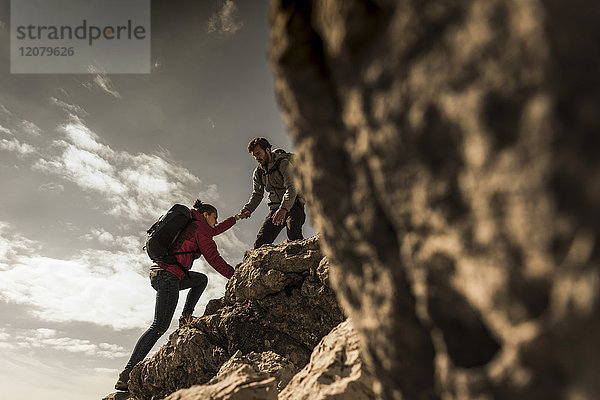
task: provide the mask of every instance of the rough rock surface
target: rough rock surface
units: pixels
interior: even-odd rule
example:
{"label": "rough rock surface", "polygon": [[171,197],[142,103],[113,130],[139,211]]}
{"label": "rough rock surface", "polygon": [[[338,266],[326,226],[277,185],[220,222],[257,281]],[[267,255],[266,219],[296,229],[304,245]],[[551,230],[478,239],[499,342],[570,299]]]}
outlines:
{"label": "rough rock surface", "polygon": [[188,389],[182,389],[166,397],[165,400],[204,400],[208,399],[215,400],[277,400],[277,392],[275,378],[271,377],[266,373],[258,372],[253,368],[246,364],[240,364],[225,373],[217,376],[205,385],[200,385],[194,386]]}
{"label": "rough rock surface", "polygon": [[271,12],[271,60],[276,76],[276,88],[288,130],[294,139],[299,183],[323,240],[323,249],[331,263],[330,280],[360,336],[366,361],[373,366],[385,399],[465,398],[600,399],[600,187],[600,3],[589,0],[570,1],[376,0],[287,1],[274,0]]}
{"label": "rough rock surface", "polygon": [[363,363],[360,351],[358,337],[349,320],[347,320],[332,330],[332,332],[323,339],[313,351],[310,362],[297,374],[279,396],[279,400],[322,400],[335,399],[358,400],[373,400],[378,398],[373,390],[376,381],[368,367]]}
{"label": "rough rock surface", "polygon": [[[207,383],[232,356],[246,360],[237,364],[245,365],[261,376],[265,372],[274,378],[275,386],[284,384],[309,361],[312,350],[324,336],[345,319],[332,290],[327,287],[327,266],[320,251],[317,236],[309,239],[247,251],[243,262],[228,283],[224,298],[210,302],[203,317],[194,319],[190,325],[174,332],[167,343],[151,358],[137,364],[131,372],[129,387],[132,394],[140,400],[160,399],[180,389]],[[244,368],[241,375],[251,370]]]}
{"label": "rough rock surface", "polygon": [[220,369],[216,376],[205,385],[195,385],[188,389],[182,389],[165,398],[169,400],[186,400],[203,399],[224,400],[229,399],[252,400],[277,400],[277,393],[286,386],[297,370],[289,361],[274,352],[254,353],[244,355],[238,350]]}
{"label": "rough rock surface", "polygon": [[136,400],[136,399],[126,392],[115,392],[103,398],[102,400]]}
{"label": "rough rock surface", "polygon": [[249,365],[257,372],[265,373],[269,376],[275,378],[277,388],[279,392],[287,385],[297,371],[297,369],[290,361],[276,353],[271,351],[260,353],[254,352],[244,355],[238,350],[220,369],[216,376],[221,376],[242,365]]}

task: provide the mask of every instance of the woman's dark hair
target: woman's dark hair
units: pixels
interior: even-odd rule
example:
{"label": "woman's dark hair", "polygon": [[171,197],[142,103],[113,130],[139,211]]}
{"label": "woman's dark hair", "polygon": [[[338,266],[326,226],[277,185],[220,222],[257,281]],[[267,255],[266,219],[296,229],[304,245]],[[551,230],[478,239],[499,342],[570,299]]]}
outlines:
{"label": "woman's dark hair", "polygon": [[265,152],[267,148],[271,150],[271,145],[266,138],[253,138],[248,145],[248,152],[251,154],[256,146],[260,146]]}
{"label": "woman's dark hair", "polygon": [[197,199],[192,207],[202,213],[207,212],[208,214],[217,213],[217,209],[212,205],[203,203],[198,199]]}

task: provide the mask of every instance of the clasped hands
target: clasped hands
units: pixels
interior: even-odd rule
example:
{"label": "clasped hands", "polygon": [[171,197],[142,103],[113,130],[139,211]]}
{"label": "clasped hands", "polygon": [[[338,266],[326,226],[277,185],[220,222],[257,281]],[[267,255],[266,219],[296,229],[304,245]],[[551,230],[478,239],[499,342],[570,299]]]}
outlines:
{"label": "clasped hands", "polygon": [[[275,213],[272,218],[273,224],[276,225],[283,225],[285,222],[286,217],[288,210],[284,208],[279,208]],[[234,216],[236,220],[242,219],[246,219],[250,217],[252,213],[247,209],[243,208],[239,213]]]}

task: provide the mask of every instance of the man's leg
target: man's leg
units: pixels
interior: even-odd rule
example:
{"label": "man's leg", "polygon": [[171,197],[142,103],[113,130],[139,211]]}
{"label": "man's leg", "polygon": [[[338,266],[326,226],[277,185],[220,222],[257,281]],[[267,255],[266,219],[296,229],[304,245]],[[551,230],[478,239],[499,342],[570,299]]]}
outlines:
{"label": "man's leg", "polygon": [[303,239],[302,227],[305,221],[306,217],[304,210],[304,206],[298,201],[296,201],[293,206],[290,210],[286,218],[286,222],[287,234],[289,240],[294,240]]}
{"label": "man's leg", "polygon": [[256,240],[254,244],[255,250],[265,244],[272,244],[275,240],[283,228],[283,225],[279,225],[277,226],[273,224],[272,218],[276,210],[271,210],[268,214],[263,223],[258,233]]}
{"label": "man's leg", "polygon": [[183,309],[182,314],[183,317],[191,316],[198,301],[206,287],[208,282],[208,277],[204,274],[193,271],[189,271],[189,275],[184,277],[179,284],[179,290],[189,289]]}

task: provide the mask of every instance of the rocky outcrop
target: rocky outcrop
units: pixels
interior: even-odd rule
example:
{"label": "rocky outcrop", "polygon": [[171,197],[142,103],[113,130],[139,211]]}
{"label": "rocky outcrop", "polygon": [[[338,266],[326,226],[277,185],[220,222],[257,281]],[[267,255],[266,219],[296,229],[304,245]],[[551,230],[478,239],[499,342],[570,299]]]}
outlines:
{"label": "rocky outcrop", "polygon": [[359,400],[374,400],[378,399],[374,391],[375,380],[367,366],[363,363],[358,342],[358,336],[349,321],[345,321],[331,331],[314,349],[308,364],[292,378],[291,372],[294,368],[286,368],[284,359],[272,352],[245,356],[238,352],[226,363],[221,368],[216,377],[206,384],[180,390],[169,396],[165,400],[198,400],[203,399],[224,400],[229,399],[252,400],[319,400],[336,399]]}
{"label": "rocky outcrop", "polygon": [[[247,251],[244,260],[228,283],[224,298],[209,302],[204,316],[194,319],[190,325],[174,332],[167,343],[153,357],[137,364],[131,372],[129,386],[131,394],[139,400],[160,399],[180,389],[208,383],[211,387],[195,388],[202,393],[221,393],[218,398],[238,398],[234,386],[240,390],[270,393],[268,388],[282,389],[293,375],[308,363],[312,351],[319,341],[344,319],[333,292],[328,286],[327,264],[320,250],[318,239],[314,238]],[[233,368],[236,373],[226,373]],[[217,374],[219,379],[211,381]]]}
{"label": "rocky outcrop", "polygon": [[358,337],[349,320],[333,329],[331,333],[321,340],[312,353],[310,362],[299,372],[279,395],[279,400],[331,400],[335,399],[358,400],[374,400],[378,398],[375,394],[374,388],[376,381],[368,367],[363,363],[360,351]]}
{"label": "rocky outcrop", "polygon": [[325,2],[273,0],[271,15],[271,58],[284,119],[294,141],[300,189],[305,195],[331,265],[330,280],[360,336],[366,361],[373,366],[385,399],[522,398],[533,399],[600,398],[600,298],[600,147],[597,133],[600,129],[600,60],[598,56],[600,5],[590,0],[569,2],[529,0],[515,1],[334,0]]}
{"label": "rocky outcrop", "polygon": [[275,378],[271,377],[266,373],[257,371],[247,364],[239,364],[222,374],[219,374],[207,384],[194,386],[188,389],[182,389],[166,397],[165,400],[203,400],[207,399],[216,400],[277,400],[277,392]]}
{"label": "rocky outcrop", "polygon": [[216,376],[205,385],[197,385],[187,389],[182,389],[167,397],[166,400],[192,400],[197,399],[230,400],[234,399],[245,400],[275,400],[279,391],[286,386],[297,369],[287,360],[273,352],[251,353],[245,356],[239,351],[220,368]]}
{"label": "rocky outcrop", "polygon": [[136,399],[126,392],[115,392],[103,398],[102,400],[136,400]]}

